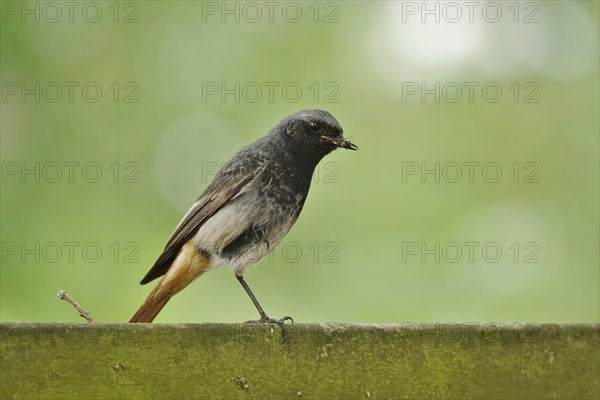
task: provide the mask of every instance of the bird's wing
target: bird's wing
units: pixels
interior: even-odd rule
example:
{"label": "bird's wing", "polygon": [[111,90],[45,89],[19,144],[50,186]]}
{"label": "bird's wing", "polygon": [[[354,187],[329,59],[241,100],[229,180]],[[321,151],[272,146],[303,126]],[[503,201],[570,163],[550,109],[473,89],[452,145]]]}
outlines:
{"label": "bird's wing", "polygon": [[195,235],[204,222],[212,216],[230,201],[263,172],[267,169],[268,163],[264,158],[249,157],[234,163],[226,164],[181,220],[171,236],[163,252],[140,283],[145,284],[165,274],[178,254],[182,246]]}

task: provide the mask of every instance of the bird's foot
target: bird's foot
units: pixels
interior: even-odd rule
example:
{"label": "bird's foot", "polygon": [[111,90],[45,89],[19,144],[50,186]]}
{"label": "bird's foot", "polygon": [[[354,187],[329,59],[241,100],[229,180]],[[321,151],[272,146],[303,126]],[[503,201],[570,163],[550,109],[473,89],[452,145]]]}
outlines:
{"label": "bird's foot", "polygon": [[285,325],[285,321],[290,320],[294,324],[294,320],[290,317],[286,316],[280,319],[275,319],[271,318],[264,314],[259,320],[253,320],[245,321],[245,323],[271,323],[276,324],[280,326],[282,330],[283,344],[288,340],[287,326]]}

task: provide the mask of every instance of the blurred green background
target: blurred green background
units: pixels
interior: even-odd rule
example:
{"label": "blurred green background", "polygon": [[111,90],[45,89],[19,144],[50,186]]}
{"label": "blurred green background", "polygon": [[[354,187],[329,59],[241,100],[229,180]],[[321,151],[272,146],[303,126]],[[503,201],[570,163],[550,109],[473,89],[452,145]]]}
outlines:
{"label": "blurred green background", "polygon": [[[599,322],[599,126],[598,1],[501,2],[501,18],[483,1],[474,9],[472,23],[464,6],[461,19],[446,2],[430,2],[431,9],[439,8],[439,22],[420,8],[421,2],[297,2],[287,8],[277,1],[271,16],[266,5],[229,2],[78,2],[72,13],[61,1],[61,17],[44,2],[3,2],[1,33],[1,161],[1,321],[78,321],[76,313],[55,297],[60,288],[66,290],[101,322],[126,322],[153,288],[138,284],[161,251],[176,224],[209,181],[215,167],[228,160],[238,148],[262,136],[284,116],[306,107],[330,110],[361,151],[336,152],[321,162],[300,219],[282,244],[245,277],[270,316],[292,315],[299,322],[479,322]],[[229,269],[223,267],[202,277],[173,299],[159,315],[156,322],[233,322],[256,318],[256,311]],[[233,90],[240,83],[239,95],[206,92],[222,84]],[[482,176],[482,166],[488,163],[501,169],[502,177],[494,183],[495,169]],[[439,162],[440,177],[420,174],[422,168],[433,169]],[[480,162],[470,183],[466,164]],[[477,242],[471,261],[464,242]],[[462,177],[453,183],[456,163],[462,167]],[[34,173],[22,175],[23,168],[38,169],[39,183]],[[421,83],[433,92],[421,99]],[[472,99],[464,82],[475,85]],[[493,250],[499,247],[503,253],[496,262]],[[264,82],[273,82],[272,99]],[[414,166],[420,169],[414,176],[405,172]],[[481,254],[485,244],[493,244],[488,254]],[[456,242],[464,254],[455,258]],[[73,182],[69,182],[69,165],[73,165]],[[103,96],[93,102],[98,86]],[[97,166],[103,175],[94,183]],[[498,86],[503,92],[494,103]]]}

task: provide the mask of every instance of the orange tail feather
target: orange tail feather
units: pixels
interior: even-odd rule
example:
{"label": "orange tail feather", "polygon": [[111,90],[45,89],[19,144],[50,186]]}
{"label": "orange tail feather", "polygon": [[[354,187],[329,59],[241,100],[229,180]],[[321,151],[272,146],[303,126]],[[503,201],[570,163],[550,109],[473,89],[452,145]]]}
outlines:
{"label": "orange tail feather", "polygon": [[171,298],[197,278],[207,271],[210,265],[210,258],[206,255],[198,252],[192,243],[188,242],[182,248],[170,268],[157,285],[152,291],[148,297],[129,322],[132,323],[149,323],[153,321],[158,314]]}
{"label": "orange tail feather", "polygon": [[132,323],[151,323],[166,304],[170,300],[171,296],[168,297],[164,296],[162,298],[158,298],[156,295],[161,285],[162,280],[153,290],[148,297],[129,322]]}

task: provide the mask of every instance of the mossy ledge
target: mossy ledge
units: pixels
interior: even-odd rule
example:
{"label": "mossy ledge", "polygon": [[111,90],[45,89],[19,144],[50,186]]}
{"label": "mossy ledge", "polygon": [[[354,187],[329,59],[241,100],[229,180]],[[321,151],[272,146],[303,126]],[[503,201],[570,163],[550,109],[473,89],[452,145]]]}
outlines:
{"label": "mossy ledge", "polygon": [[114,324],[21,323],[0,323],[1,399],[219,399],[485,399],[548,399],[563,398],[592,399],[600,397],[600,326],[596,324],[506,324],[484,323],[454,324],[288,324],[289,340],[282,344],[281,329],[275,325],[240,324]]}

